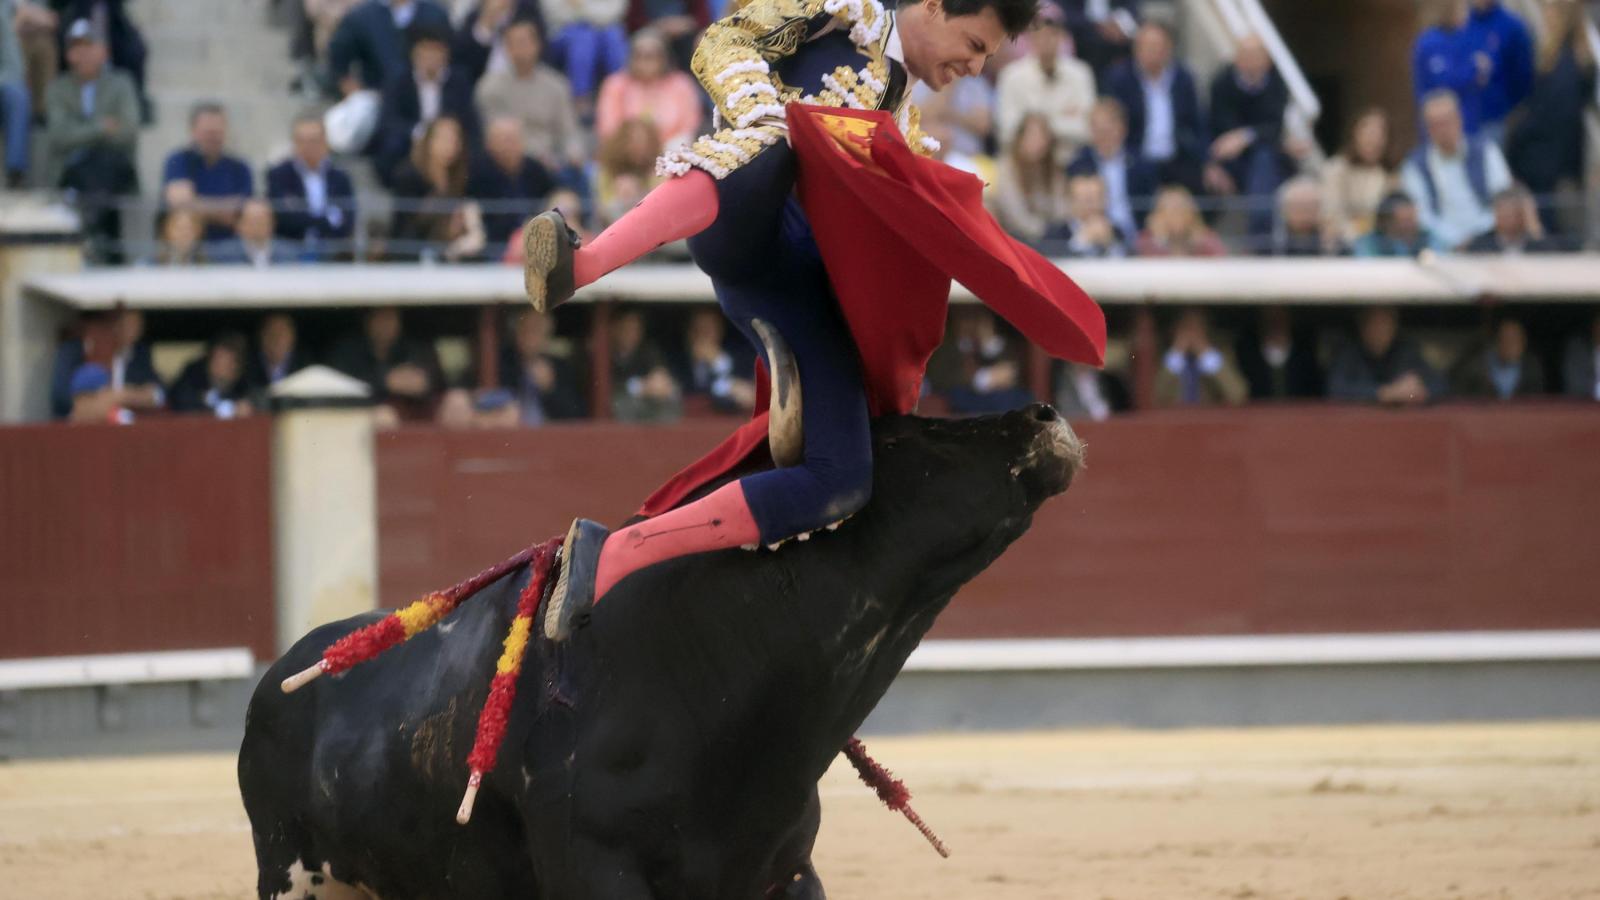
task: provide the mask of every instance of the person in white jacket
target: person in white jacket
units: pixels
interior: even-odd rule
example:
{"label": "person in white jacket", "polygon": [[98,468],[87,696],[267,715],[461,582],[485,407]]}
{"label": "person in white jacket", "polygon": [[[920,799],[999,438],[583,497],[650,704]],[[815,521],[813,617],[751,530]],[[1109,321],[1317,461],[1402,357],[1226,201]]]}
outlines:
{"label": "person in white jacket", "polygon": [[1030,53],[1002,69],[997,82],[996,127],[1002,150],[1007,148],[1027,115],[1038,112],[1046,117],[1057,140],[1057,148],[1063,164],[1089,139],[1089,116],[1096,97],[1095,79],[1090,66],[1072,56],[1063,16],[1056,4],[1045,2],[1029,33]]}

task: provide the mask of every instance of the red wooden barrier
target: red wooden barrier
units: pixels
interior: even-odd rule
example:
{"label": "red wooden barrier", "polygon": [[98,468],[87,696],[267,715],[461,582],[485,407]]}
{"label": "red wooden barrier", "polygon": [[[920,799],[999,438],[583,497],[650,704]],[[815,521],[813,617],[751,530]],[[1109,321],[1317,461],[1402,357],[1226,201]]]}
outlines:
{"label": "red wooden barrier", "polygon": [[235,422],[174,418],[140,422],[132,427],[43,425],[0,428],[0,658],[248,646],[261,658],[274,657],[273,575],[270,467],[271,425],[266,417]]}
{"label": "red wooden barrier", "polygon": [[[1128,635],[1600,627],[1600,559],[1592,527],[1600,508],[1600,414],[1579,406],[1455,407],[1409,412],[1346,408],[1270,409],[1146,414],[1079,428],[1089,445],[1089,469],[1068,494],[1046,505],[1029,534],[957,598],[934,631],[941,637]],[[726,433],[729,425],[712,421],[668,428],[586,425],[514,433],[405,430],[378,440],[381,591],[391,606],[453,582],[533,541],[560,532],[577,513],[614,523],[631,513],[647,492]]]}

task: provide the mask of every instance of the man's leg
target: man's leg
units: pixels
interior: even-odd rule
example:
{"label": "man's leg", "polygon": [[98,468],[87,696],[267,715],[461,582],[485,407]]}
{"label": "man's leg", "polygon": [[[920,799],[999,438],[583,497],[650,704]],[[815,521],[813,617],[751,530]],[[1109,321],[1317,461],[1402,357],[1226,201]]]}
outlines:
{"label": "man's leg", "polygon": [[17,187],[29,168],[30,156],[30,137],[32,116],[31,103],[26,87],[19,82],[0,83],[0,109],[3,113],[3,125],[5,132],[5,169],[6,187]]}
{"label": "man's leg", "polygon": [[596,68],[600,49],[600,31],[588,23],[573,23],[563,29],[562,34],[565,47],[565,67],[574,97],[580,100],[590,99],[594,93],[597,80]]}

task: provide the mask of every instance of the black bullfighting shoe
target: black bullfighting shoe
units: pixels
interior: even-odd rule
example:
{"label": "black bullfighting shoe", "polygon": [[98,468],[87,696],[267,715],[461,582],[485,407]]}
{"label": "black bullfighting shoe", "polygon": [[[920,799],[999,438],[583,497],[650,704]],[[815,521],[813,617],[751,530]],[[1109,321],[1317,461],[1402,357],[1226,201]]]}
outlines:
{"label": "black bullfighting shoe", "polygon": [[801,384],[796,359],[781,334],[768,322],[758,318],[751,320],[751,326],[763,343],[769,365],[771,385],[769,407],[769,450],[776,466],[780,468],[800,465],[803,461],[803,430]]}
{"label": "black bullfighting shoe", "polygon": [[577,518],[572,523],[561,549],[561,559],[558,578],[545,612],[543,630],[546,638],[554,642],[565,641],[593,605],[599,558],[610,531],[604,526],[591,520]]}
{"label": "black bullfighting shoe", "polygon": [[575,291],[573,252],[582,244],[579,235],[569,227],[560,211],[552,209],[529,220],[524,229],[523,242],[525,274],[525,290],[535,311],[546,313],[570,299]]}

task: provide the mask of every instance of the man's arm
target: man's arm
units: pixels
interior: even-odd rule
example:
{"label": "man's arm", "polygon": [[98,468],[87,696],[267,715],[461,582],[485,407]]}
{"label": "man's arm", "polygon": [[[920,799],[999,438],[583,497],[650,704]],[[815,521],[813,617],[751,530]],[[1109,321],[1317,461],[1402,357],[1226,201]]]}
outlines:
{"label": "man's arm", "polygon": [[[832,17],[824,8],[824,0],[754,0],[750,4],[708,27],[696,49],[691,64],[692,72],[711,97],[722,120],[735,130],[761,124],[783,125],[783,98],[770,64],[794,54],[810,33],[826,25]],[[882,27],[881,14],[868,10],[867,15],[881,17],[856,24],[856,28]]]}

